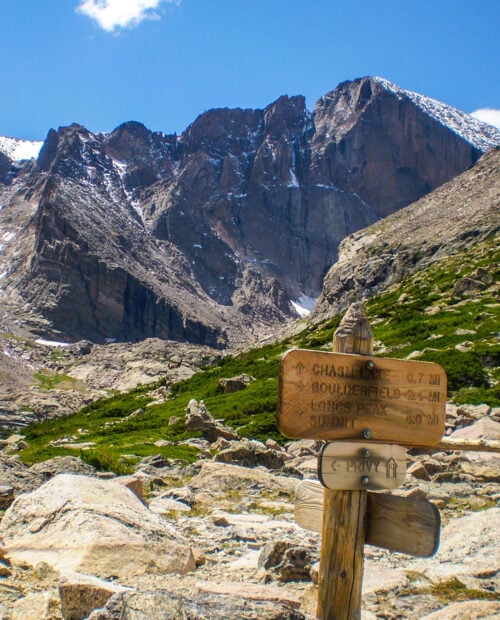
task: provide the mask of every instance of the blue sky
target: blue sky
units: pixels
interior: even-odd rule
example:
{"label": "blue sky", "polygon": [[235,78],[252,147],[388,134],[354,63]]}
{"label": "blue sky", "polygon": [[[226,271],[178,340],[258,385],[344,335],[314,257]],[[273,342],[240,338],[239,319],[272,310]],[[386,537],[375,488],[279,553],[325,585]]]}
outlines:
{"label": "blue sky", "polygon": [[43,140],[49,128],[79,122],[92,131],[109,131],[126,120],[137,120],[154,130],[180,134],[201,112],[214,107],[264,107],[282,95],[305,94],[309,109],[313,109],[317,99],[342,81],[366,75],[381,75],[405,88],[436,98],[467,112],[485,108],[500,110],[500,0],[70,0],[0,0],[0,25],[1,57],[0,135]]}

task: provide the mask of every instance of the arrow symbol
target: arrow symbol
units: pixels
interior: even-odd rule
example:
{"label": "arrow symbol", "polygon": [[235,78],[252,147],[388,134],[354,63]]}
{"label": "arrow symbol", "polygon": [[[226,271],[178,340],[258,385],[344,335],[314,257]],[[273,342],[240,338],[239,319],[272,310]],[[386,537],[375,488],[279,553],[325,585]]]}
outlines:
{"label": "arrow symbol", "polygon": [[304,383],[300,382],[297,385],[297,387],[299,391],[303,391],[305,387],[306,387]]}
{"label": "arrow symbol", "polygon": [[336,465],[337,461],[335,460],[333,461],[332,461],[330,466],[333,472],[336,473],[337,471]]}
{"label": "arrow symbol", "polygon": [[387,463],[386,468],[386,477],[396,479],[397,475],[397,463],[393,457],[391,457]]}

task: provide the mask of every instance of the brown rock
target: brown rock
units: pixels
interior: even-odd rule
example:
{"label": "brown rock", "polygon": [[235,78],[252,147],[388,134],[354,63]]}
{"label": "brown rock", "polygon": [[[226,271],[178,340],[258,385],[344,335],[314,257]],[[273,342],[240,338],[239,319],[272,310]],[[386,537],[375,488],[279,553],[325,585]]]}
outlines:
{"label": "brown rock", "polygon": [[111,596],[117,593],[126,591],[126,589],[118,585],[85,575],[81,575],[77,573],[73,573],[65,577],[59,586],[59,593],[61,609],[64,620],[82,620],[87,617],[94,609],[104,606]]}
{"label": "brown rock", "polygon": [[247,467],[253,467],[261,465],[269,469],[280,469],[285,463],[285,458],[283,452],[267,448],[260,442],[248,440],[237,441],[232,443],[230,447],[221,451],[214,456],[214,461],[240,465]]}
{"label": "brown rock", "polygon": [[468,601],[453,603],[440,610],[425,616],[422,620],[496,620],[500,615],[500,602],[476,600],[474,601]]}
{"label": "brown rock", "polygon": [[120,476],[113,478],[113,481],[124,486],[134,493],[135,496],[141,500],[145,499],[144,498],[144,482],[141,478],[131,475],[124,476]]}
{"label": "brown rock", "polygon": [[224,393],[230,393],[242,390],[246,388],[250,382],[256,381],[254,378],[247,374],[243,373],[243,374],[233,377],[229,378],[220,378],[218,383],[220,390]]}
{"label": "brown rock", "polygon": [[207,409],[203,401],[198,402],[194,399],[190,399],[186,412],[185,424],[187,429],[193,431],[201,431],[203,438],[212,443],[216,442],[220,438],[231,440],[237,439],[238,435],[236,431],[216,421]]}
{"label": "brown rock", "polygon": [[83,476],[59,474],[31,493],[20,495],[6,512],[0,525],[0,533],[4,540],[5,547],[13,564],[25,563],[34,565],[42,561],[59,570],[81,572],[103,577],[175,572],[185,573],[195,568],[192,554],[185,540],[163,519],[149,511],[137,497],[126,488],[112,481],[105,481]]}
{"label": "brown rock", "polygon": [[62,620],[64,616],[61,613],[61,603],[56,591],[49,590],[44,592],[31,593],[15,602],[12,608],[12,612],[10,618],[12,620]]}
{"label": "brown rock", "polygon": [[431,477],[425,466],[422,462],[418,461],[409,466],[406,472],[415,478],[422,480],[430,481]]}

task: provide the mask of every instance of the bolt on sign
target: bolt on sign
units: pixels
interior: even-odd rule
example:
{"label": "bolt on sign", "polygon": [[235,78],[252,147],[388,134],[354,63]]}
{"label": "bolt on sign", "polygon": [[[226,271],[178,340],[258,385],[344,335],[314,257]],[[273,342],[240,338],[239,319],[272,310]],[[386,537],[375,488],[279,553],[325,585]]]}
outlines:
{"label": "bolt on sign", "polygon": [[280,373],[278,407],[278,426],[282,434],[290,438],[304,438],[334,440],[339,439],[361,439],[406,445],[432,446],[438,443],[444,434],[447,385],[446,374],[442,367],[435,363],[381,358],[363,355],[292,349],[283,355],[280,362]]}
{"label": "bolt on sign", "polygon": [[318,477],[322,485],[331,489],[348,490],[372,490],[393,489],[398,487],[404,482],[406,470],[406,451],[403,446],[379,444],[363,442],[338,442],[327,443],[322,449],[318,458]]}

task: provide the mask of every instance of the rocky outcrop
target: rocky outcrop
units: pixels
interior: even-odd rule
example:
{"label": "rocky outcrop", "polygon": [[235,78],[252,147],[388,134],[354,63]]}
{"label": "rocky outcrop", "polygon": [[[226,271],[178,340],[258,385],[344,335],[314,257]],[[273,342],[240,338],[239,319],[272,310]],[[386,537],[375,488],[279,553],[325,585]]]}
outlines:
{"label": "rocky outcrop", "polygon": [[90,477],[60,474],[50,480],[35,491],[19,496],[5,514],[0,525],[0,533],[11,562],[23,562],[33,565],[43,561],[60,571],[87,573],[103,577],[161,573],[184,573],[195,568],[193,556],[190,549],[172,527],[159,517],[149,511],[137,497],[125,487],[112,481],[102,481]]}
{"label": "rocky outcrop", "polygon": [[6,241],[0,260],[4,298],[15,307],[32,309],[68,338],[102,342],[108,339],[131,340],[152,337],[202,343],[214,347],[240,343],[297,314],[292,302],[319,296],[325,272],[336,259],[341,239],[414,201],[475,163],[482,153],[500,143],[500,132],[464,114],[423,96],[403,90],[381,78],[363,78],[342,84],[322,98],[311,115],[302,96],[284,96],[260,110],[222,109],[203,112],[180,136],[152,132],[138,122],[126,122],[109,134],[94,134],[78,124],[49,131],[34,170],[26,168],[21,182],[0,192],[7,207],[0,212],[0,224],[10,222],[24,200],[25,216]]}
{"label": "rocky outcrop", "polygon": [[[85,476],[58,476],[32,493],[19,497],[3,518],[0,528],[6,547],[0,546],[0,573],[2,577],[1,613],[14,620],[84,620],[189,618],[193,620],[289,619],[315,619],[320,533],[304,529],[294,520],[294,494],[300,475],[273,471],[258,466],[246,467],[217,462],[208,453],[199,462],[182,466],[159,456],[143,459],[133,479],[105,481]],[[438,507],[442,516],[439,551],[433,557],[422,559],[368,545],[364,549],[362,612],[367,619],[401,617],[410,620],[449,618],[495,618],[498,614],[498,554],[495,545],[499,509],[493,506],[500,490],[498,480],[483,478],[483,468],[497,454],[430,449],[408,451],[409,468],[403,486],[392,493],[417,500],[426,498]],[[497,437],[500,408],[447,404],[447,434],[460,438]],[[181,542],[183,559],[192,547],[196,570],[184,574],[155,571],[164,556],[160,546],[166,540]],[[270,440],[266,446],[293,458],[295,470],[317,455],[322,443],[306,440],[287,443],[282,449]],[[112,567],[104,567],[97,549],[80,567],[88,574],[79,574],[71,570],[91,537],[96,543],[105,534],[106,555],[117,544],[121,554]],[[150,510],[118,482],[134,485],[140,478],[144,483]],[[69,554],[67,563],[48,564],[45,546],[51,543],[53,555]],[[56,521],[65,526],[57,550],[51,527]],[[57,462],[37,466],[50,474],[58,470]],[[428,470],[426,479],[415,476],[417,463]],[[323,498],[320,482],[308,480]],[[35,497],[34,510],[20,512]],[[116,521],[117,529],[107,529],[105,520]],[[79,484],[83,483],[89,492],[84,501]],[[146,542],[133,546],[140,532]],[[75,532],[79,543],[70,549]],[[30,543],[30,557],[23,554]],[[315,477],[316,466],[307,475]],[[150,565],[144,564],[147,552]],[[129,562],[133,551],[136,561]]]}
{"label": "rocky outcrop", "polygon": [[[376,295],[415,271],[464,250],[471,245],[495,236],[499,230],[500,150],[496,149],[486,155],[473,167],[414,204],[393,214],[371,226],[346,238],[339,247],[339,259],[329,270],[324,280],[322,293],[312,314],[312,318],[319,319],[336,314],[355,301]],[[462,287],[455,295],[466,294],[463,282]],[[477,274],[477,278],[489,278],[489,274]],[[478,286],[488,287],[486,280]]]}
{"label": "rocky outcrop", "polygon": [[185,425],[187,430],[194,431],[201,431],[202,437],[210,443],[214,443],[220,438],[227,440],[234,440],[238,438],[238,434],[235,430],[228,427],[220,422],[216,421],[207,409],[203,401],[198,402],[194,399],[191,399],[186,410]]}
{"label": "rocky outcrop", "polygon": [[220,593],[198,593],[195,598],[160,590],[161,591],[140,593],[139,592],[118,594],[112,597],[103,609],[94,611],[87,620],[119,620],[123,618],[134,618],[134,620],[177,620],[181,618],[188,620],[228,620],[232,619],[267,620],[306,620],[306,616],[287,602],[242,598],[240,589],[231,595],[224,595]]}

